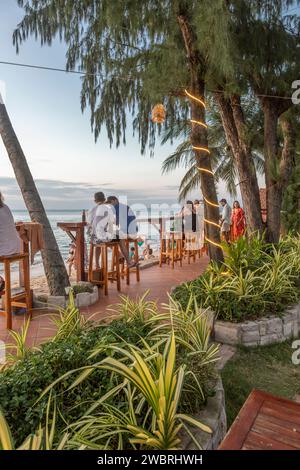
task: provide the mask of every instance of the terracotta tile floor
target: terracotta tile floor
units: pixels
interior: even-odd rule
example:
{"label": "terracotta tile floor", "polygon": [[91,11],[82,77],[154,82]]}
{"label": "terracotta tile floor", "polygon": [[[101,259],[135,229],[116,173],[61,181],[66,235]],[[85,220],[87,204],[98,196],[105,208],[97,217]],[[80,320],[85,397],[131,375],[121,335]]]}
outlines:
{"label": "terracotta tile floor", "polygon": [[[205,256],[193,263],[189,264],[184,260],[182,268],[178,265],[173,269],[168,265],[158,266],[153,266],[147,269],[141,271],[141,279],[139,283],[136,281],[134,272],[131,276],[131,283],[128,287],[125,282],[122,282],[122,293],[132,298],[142,295],[146,290],[150,289],[149,299],[155,300],[159,303],[165,302],[169,299],[167,295],[171,288],[185,281],[191,280],[195,278],[200,274],[204,272],[209,259]],[[46,313],[41,310],[34,310],[27,337],[27,343],[30,348],[39,344],[52,336],[55,331],[48,312]],[[109,312],[106,311],[107,307],[115,303],[119,302],[119,295],[115,284],[109,284],[109,295],[105,297],[100,289],[100,297],[98,302],[92,306],[81,310],[88,317],[92,315],[94,320],[104,319],[109,317]],[[5,318],[0,315],[0,340],[11,343],[9,334],[5,326]],[[16,331],[20,329],[24,321],[24,317],[13,316],[13,327]]]}

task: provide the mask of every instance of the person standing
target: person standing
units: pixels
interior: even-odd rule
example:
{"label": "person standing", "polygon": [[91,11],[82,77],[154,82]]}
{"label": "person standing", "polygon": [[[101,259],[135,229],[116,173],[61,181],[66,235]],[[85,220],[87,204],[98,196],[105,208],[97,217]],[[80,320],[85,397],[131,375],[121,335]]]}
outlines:
{"label": "person standing", "polygon": [[230,237],[231,217],[231,208],[227,202],[227,200],[223,198],[220,201],[221,206],[223,207],[221,215],[220,223],[221,227],[221,238],[227,242],[229,245],[230,241]]}
{"label": "person standing", "polygon": [[186,232],[196,232],[197,230],[197,215],[192,201],[188,200],[184,205],[181,210],[180,214],[182,218],[182,227],[183,239]]}
{"label": "person standing", "polygon": [[238,201],[234,201],[233,205],[232,216],[231,214],[232,232],[232,237],[233,241],[234,241],[241,237],[245,234],[246,222],[244,210],[240,207],[240,205]]}
{"label": "person standing", "polygon": [[204,201],[202,200],[196,199],[194,202],[194,207],[197,217],[197,228],[198,236],[200,247],[202,250],[204,243],[205,236],[204,229],[205,229],[204,222],[205,217],[204,216]]}

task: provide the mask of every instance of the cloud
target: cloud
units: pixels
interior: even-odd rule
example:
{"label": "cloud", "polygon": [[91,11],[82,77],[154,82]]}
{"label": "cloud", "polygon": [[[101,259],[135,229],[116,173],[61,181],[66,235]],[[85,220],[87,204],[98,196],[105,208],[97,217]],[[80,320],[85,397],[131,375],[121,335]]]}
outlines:
{"label": "cloud", "polygon": [[[147,205],[161,203],[167,203],[172,204],[177,202],[178,190],[178,186],[164,186],[153,189],[151,187],[142,189],[134,188],[118,187],[112,183],[102,183],[96,184],[77,182],[67,182],[58,180],[42,179],[35,181],[38,190],[46,209],[64,209],[68,210],[83,209],[89,208],[93,202],[93,194],[98,191],[102,191],[107,195],[115,195],[120,198],[127,197],[130,204],[145,204]],[[0,177],[0,189],[4,196],[8,205],[13,209],[18,210],[26,209],[21,192],[15,179],[6,177]]]}

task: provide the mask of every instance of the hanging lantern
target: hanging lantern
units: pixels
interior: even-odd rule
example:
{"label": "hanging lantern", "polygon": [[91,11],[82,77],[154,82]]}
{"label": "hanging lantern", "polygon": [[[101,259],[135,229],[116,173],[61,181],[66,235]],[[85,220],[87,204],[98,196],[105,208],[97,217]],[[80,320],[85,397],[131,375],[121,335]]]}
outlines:
{"label": "hanging lantern", "polygon": [[163,123],[165,120],[166,112],[165,108],[163,104],[158,104],[154,106],[152,110],[152,121],[155,123]]}

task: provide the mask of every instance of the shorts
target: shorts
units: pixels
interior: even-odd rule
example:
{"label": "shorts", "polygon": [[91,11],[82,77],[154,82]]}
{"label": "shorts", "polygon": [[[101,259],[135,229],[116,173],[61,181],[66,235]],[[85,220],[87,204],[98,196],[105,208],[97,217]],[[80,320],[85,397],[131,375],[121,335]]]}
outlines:
{"label": "shorts", "polygon": [[230,224],[225,222],[223,222],[221,228],[221,232],[230,232]]}

